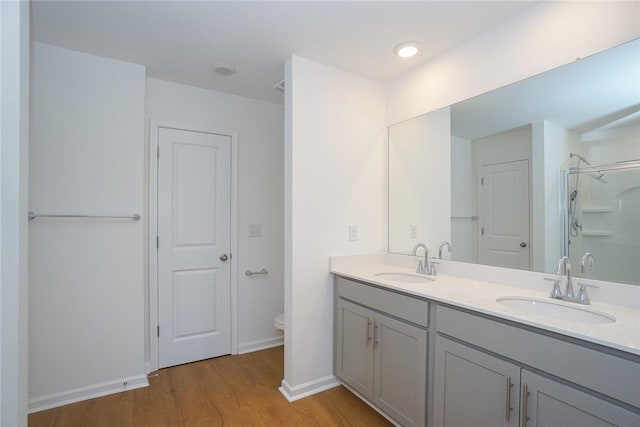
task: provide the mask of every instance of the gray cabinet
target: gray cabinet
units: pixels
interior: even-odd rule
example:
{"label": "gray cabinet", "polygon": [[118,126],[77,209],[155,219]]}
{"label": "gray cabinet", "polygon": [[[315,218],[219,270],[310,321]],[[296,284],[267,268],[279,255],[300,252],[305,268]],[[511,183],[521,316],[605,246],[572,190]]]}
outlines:
{"label": "gray cabinet", "polygon": [[574,427],[635,426],[640,425],[640,416],[595,396],[532,372],[476,349],[438,336],[435,347],[434,403],[434,426],[445,427],[473,426],[480,427],[518,426],[527,427]]}
{"label": "gray cabinet", "polygon": [[426,395],[427,332],[420,328],[384,315],[376,313],[374,317],[374,344],[374,394],[373,403],[403,425],[408,426],[424,426]]}
{"label": "gray cabinet", "polygon": [[373,376],[374,368],[373,337],[373,312],[370,310],[344,300],[339,300],[337,307],[338,313],[338,347],[342,349],[337,360],[337,375],[354,389],[368,399],[373,400]]}
{"label": "gray cabinet", "polygon": [[[428,301],[372,284],[336,277],[335,372],[357,394],[401,425],[439,427],[547,427],[640,426],[640,356],[627,353],[462,308]],[[429,327],[433,334],[429,346],[427,342]]]}
{"label": "gray cabinet", "polygon": [[485,353],[442,337],[437,336],[435,346],[434,401],[434,426],[452,427],[469,426],[486,427],[519,426],[520,367]]}
{"label": "gray cabinet", "polygon": [[521,395],[523,418],[523,427],[541,427],[574,426],[586,427],[635,426],[640,426],[640,415],[631,412],[602,399],[523,369],[521,376]]}
{"label": "gray cabinet", "polygon": [[[397,297],[410,298],[378,289],[364,289],[364,293],[357,292],[360,284],[340,279],[336,309],[336,356],[335,365],[336,375],[375,406],[402,425],[407,426],[425,426],[425,419],[427,367],[427,332],[426,328],[398,318],[379,311],[379,304],[385,304]],[[400,299],[397,307],[387,306],[388,311],[400,310],[413,302]],[[343,292],[342,296],[349,294],[350,300],[340,297],[340,284],[348,287],[348,291]],[[377,291],[389,293],[390,295],[378,294]],[[426,313],[428,305],[422,301]]]}
{"label": "gray cabinet", "polygon": [[[623,404],[617,404],[602,396],[611,396],[608,383],[597,383],[591,379],[600,375],[603,368],[612,379],[624,375],[633,378],[637,373],[637,365],[630,365],[627,370],[623,360],[613,359],[588,348],[567,347],[567,343],[554,341],[551,337],[536,337],[525,331],[481,317],[437,306],[436,326],[440,334],[446,332],[448,337],[436,335],[434,348],[433,421],[434,427],[483,426],[559,427],[618,426],[640,426],[640,412],[626,409]],[[539,369],[549,372],[559,365],[563,370],[554,378],[535,373],[525,367],[527,362]],[[639,384],[627,388],[624,397],[628,402],[635,402]],[[590,386],[588,390],[568,381],[581,382]],[[566,361],[568,354],[578,356]],[[508,338],[507,344],[511,349],[502,347]],[[518,341],[517,336],[524,336],[524,340]],[[626,386],[620,380],[619,387]],[[508,362],[503,357],[512,358]]]}

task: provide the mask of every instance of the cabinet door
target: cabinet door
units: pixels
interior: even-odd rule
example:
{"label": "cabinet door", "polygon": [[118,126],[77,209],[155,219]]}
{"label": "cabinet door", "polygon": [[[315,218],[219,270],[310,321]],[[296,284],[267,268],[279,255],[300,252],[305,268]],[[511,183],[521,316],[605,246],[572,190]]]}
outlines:
{"label": "cabinet door", "polygon": [[341,299],[338,301],[337,332],[338,336],[337,345],[337,375],[344,381],[365,397],[372,400],[373,396],[373,314],[370,310]]}
{"label": "cabinet door", "polygon": [[640,415],[628,411],[594,396],[557,382],[540,376],[522,369],[522,395],[527,397],[522,402],[523,421],[523,426],[534,427],[578,426],[583,427],[640,426]]}
{"label": "cabinet door", "polygon": [[426,382],[427,334],[425,330],[377,313],[374,318],[374,351],[375,355],[374,394],[374,403],[385,412],[405,426],[425,426]]}
{"label": "cabinet door", "polygon": [[520,368],[512,364],[485,353],[439,336],[437,336],[435,346],[434,395],[434,426],[439,427],[455,427],[466,426],[483,427],[518,426],[519,414],[519,388]]}

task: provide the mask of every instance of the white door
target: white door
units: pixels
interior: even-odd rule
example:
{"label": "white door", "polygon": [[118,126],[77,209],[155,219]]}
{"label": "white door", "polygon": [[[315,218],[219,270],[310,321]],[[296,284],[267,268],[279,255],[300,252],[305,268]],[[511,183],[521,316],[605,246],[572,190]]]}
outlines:
{"label": "white door", "polygon": [[480,263],[489,265],[520,269],[530,269],[530,223],[529,169],[528,160],[517,161],[481,166],[480,195]]}
{"label": "white door", "polygon": [[159,128],[158,187],[158,276],[159,368],[205,359],[230,353],[230,251],[230,152],[231,138],[227,136],[188,131]]}

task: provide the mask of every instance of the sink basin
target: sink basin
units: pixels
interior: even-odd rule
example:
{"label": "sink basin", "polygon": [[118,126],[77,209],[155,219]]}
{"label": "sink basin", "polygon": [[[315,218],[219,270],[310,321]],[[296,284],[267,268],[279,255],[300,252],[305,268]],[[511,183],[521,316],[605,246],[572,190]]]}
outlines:
{"label": "sink basin", "polygon": [[430,282],[435,280],[435,277],[431,276],[399,272],[384,272],[375,274],[375,276],[381,278],[400,282],[409,283],[425,283]]}
{"label": "sink basin", "polygon": [[516,312],[533,315],[543,316],[549,318],[583,323],[598,324],[615,323],[615,317],[590,309],[579,306],[570,306],[550,300],[522,297],[501,297],[496,299],[496,302]]}

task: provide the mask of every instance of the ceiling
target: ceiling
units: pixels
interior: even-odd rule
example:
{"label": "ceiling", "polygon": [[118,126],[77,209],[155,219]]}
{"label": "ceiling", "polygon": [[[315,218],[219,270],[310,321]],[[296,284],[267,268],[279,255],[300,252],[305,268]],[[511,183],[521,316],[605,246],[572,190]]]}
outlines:
{"label": "ceiling", "polygon": [[[283,103],[283,93],[272,88],[284,78],[284,61],[292,54],[384,82],[394,79],[425,62],[521,12],[536,2],[531,1],[288,1],[140,1],[31,1],[32,37],[35,41],[79,51],[145,65],[149,77],[156,78],[277,103]],[[393,47],[402,41],[419,41],[423,47],[418,55],[409,59],[401,59],[393,54]],[[238,72],[228,77],[213,74],[212,67],[220,63],[235,66]]]}
{"label": "ceiling", "polygon": [[473,140],[528,124],[546,120],[567,129],[582,133],[598,129],[635,125],[639,125],[640,97],[640,39],[632,41],[592,56],[458,103],[451,106],[452,135]]}

